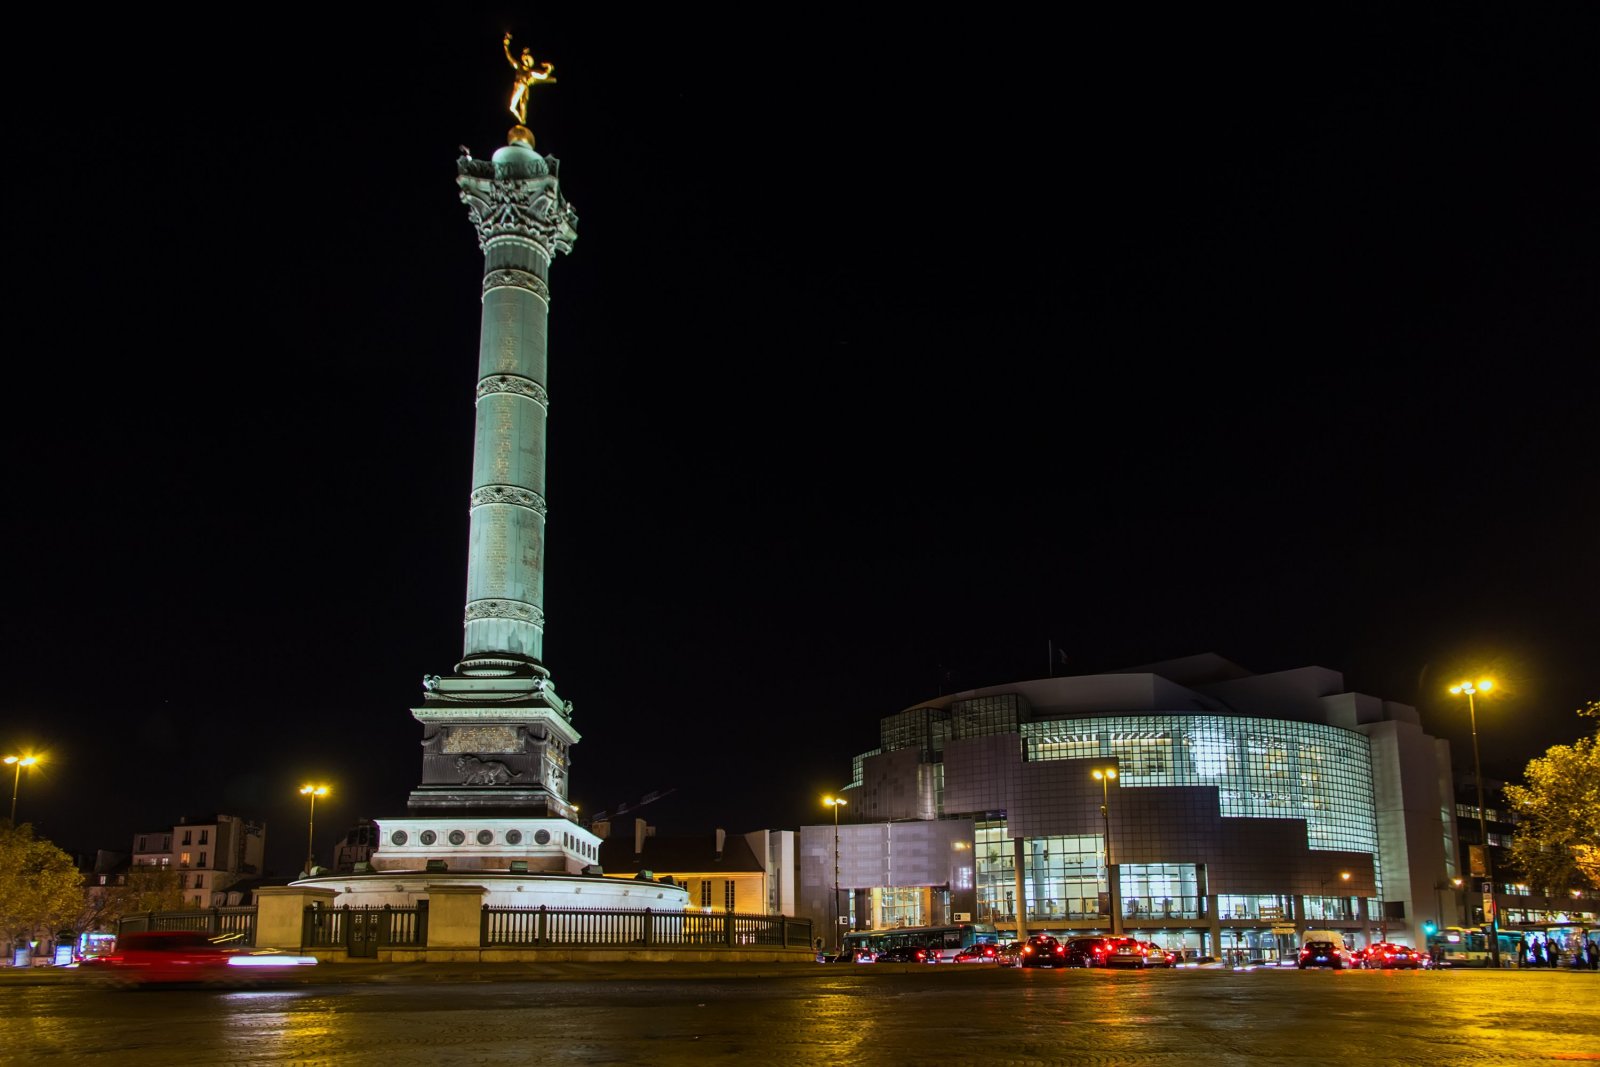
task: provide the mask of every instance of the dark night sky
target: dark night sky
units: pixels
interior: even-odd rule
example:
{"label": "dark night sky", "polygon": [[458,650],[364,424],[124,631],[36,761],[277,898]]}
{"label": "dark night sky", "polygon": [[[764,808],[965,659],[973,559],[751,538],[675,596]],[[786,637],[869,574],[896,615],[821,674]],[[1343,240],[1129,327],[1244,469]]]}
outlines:
{"label": "dark night sky", "polygon": [[1571,710],[1600,694],[1597,396],[1596,23],[1521,4],[1404,18],[1336,5],[1320,13],[1127,15],[888,27],[824,6],[770,25],[685,16],[536,23],[533,12],[217,26],[208,45],[190,23],[63,26],[7,72],[11,111],[10,316],[0,746],[46,749],[52,762],[23,783],[20,816],[70,849],[126,848],[133,832],[216,810],[267,818],[272,866],[291,872],[305,833],[300,781],[331,781],[320,847],[357,816],[398,815],[418,777],[420,676],[448,672],[460,652],[481,257],[453,182],[458,143],[488,156],[508,127],[502,29],[555,63],[560,84],[537,91],[530,122],[581,216],[576,252],[554,266],[546,662],[578,712],[572,795],[590,811],[676,786],[643,813],[667,830],[750,829],[824,820],[815,798],[842,782],[884,715],[946,689],[1042,675],[1050,640],[1084,673],[1212,650],[1259,672],[1316,664],[1344,671],[1351,688],[1419,706],[1427,727],[1467,753],[1464,713],[1442,690],[1461,671],[1493,670],[1506,690],[1482,709],[1487,771],[1514,775],[1528,757],[1583,730]]}

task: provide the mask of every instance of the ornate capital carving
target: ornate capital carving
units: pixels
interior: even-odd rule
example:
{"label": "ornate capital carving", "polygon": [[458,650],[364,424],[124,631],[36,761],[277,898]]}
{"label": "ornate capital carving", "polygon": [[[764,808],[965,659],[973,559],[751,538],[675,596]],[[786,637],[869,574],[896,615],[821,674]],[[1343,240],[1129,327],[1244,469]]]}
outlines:
{"label": "ornate capital carving", "polygon": [[576,236],[577,215],[562,195],[555,175],[549,172],[519,178],[487,178],[474,173],[461,173],[458,178],[461,198],[468,208],[470,218],[478,233],[480,248],[485,248],[491,240],[504,237],[516,237],[535,243],[551,259],[558,253],[570,252]]}
{"label": "ornate capital carving", "polygon": [[495,599],[473,600],[466,605],[465,614],[465,622],[486,619],[497,619],[502,618],[529,623],[542,627],[544,622],[544,613],[540,607],[520,601]]}
{"label": "ornate capital carving", "polygon": [[476,392],[476,398],[480,400],[487,395],[505,393],[526,396],[548,410],[549,403],[546,391],[540,384],[530,379],[515,375],[493,375],[479,381]]}
{"label": "ornate capital carving", "polygon": [[542,518],[547,515],[547,506],[543,497],[533,491],[517,486],[496,484],[482,487],[473,491],[470,499],[473,507],[485,504],[509,504],[525,508],[534,512]]}
{"label": "ornate capital carving", "polygon": [[514,268],[490,270],[485,276],[483,282],[483,292],[485,296],[494,288],[519,288],[530,292],[548,304],[550,299],[548,285],[534,273]]}

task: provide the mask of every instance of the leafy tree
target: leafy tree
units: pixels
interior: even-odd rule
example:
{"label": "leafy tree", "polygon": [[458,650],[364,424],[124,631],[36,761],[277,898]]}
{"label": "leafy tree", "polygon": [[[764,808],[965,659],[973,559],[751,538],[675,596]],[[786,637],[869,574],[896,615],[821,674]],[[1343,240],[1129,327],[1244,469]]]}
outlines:
{"label": "leafy tree", "polygon": [[[1579,883],[1600,889],[1600,727],[1593,734],[1570,745],[1557,745],[1529,763],[1525,771],[1525,784],[1506,786],[1506,797],[1521,817],[1510,855],[1534,884],[1559,893]],[[1600,720],[1600,701],[1592,701],[1577,714]]]}
{"label": "leafy tree", "polygon": [[74,924],[84,909],[82,878],[70,856],[48,841],[36,838],[30,824],[13,825],[0,822],[0,936],[15,943],[36,938]]}
{"label": "leafy tree", "polygon": [[94,913],[94,923],[110,931],[125,916],[141,913],[179,910],[185,906],[181,874],[169,868],[145,865],[129,868],[124,883],[107,887],[99,895],[99,904]]}

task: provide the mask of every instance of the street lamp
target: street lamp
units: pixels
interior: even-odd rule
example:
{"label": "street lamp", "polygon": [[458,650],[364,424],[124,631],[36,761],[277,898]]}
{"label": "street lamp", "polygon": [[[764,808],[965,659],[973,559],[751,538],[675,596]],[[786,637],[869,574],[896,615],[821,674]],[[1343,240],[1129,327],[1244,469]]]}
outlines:
{"label": "street lamp", "polygon": [[34,766],[40,760],[34,755],[22,756],[8,755],[2,760],[5,764],[14,766],[14,782],[10,813],[10,822],[15,826],[17,801],[20,784],[20,775],[22,768]]}
{"label": "street lamp", "polygon": [[[1323,917],[1325,921],[1329,918],[1327,915],[1325,890],[1332,878],[1321,879],[1319,885],[1319,896],[1324,913]],[[1341,871],[1338,876],[1341,882],[1348,883],[1353,875],[1348,871]]]}
{"label": "street lamp", "polygon": [[314,866],[314,816],[316,797],[328,795],[329,789],[326,785],[319,785],[306,784],[301,787],[300,793],[309,797],[308,834],[308,850],[306,868],[306,873],[308,877],[312,874]]}
{"label": "street lamp", "polygon": [[1498,934],[1498,911],[1495,898],[1493,867],[1487,831],[1485,802],[1477,733],[1475,719],[1475,694],[1488,692],[1494,687],[1491,679],[1482,679],[1476,683],[1465,681],[1451,687],[1449,691],[1454,695],[1465,694],[1468,700],[1473,747],[1480,841],[1483,853],[1484,877],[1489,889],[1487,902],[1490,922],[1489,941],[1491,965],[1497,969],[1500,965]]}
{"label": "street lamp", "polygon": [[836,954],[842,947],[839,940],[839,922],[840,910],[839,903],[840,881],[839,816],[840,808],[846,806],[848,802],[844,799],[826,795],[823,799],[824,804],[832,808],[834,817],[834,868],[833,891],[833,914]]}
{"label": "street lamp", "polygon": [[1112,936],[1121,936],[1121,909],[1120,890],[1113,864],[1111,837],[1109,822],[1109,782],[1117,778],[1117,772],[1115,768],[1094,769],[1091,776],[1102,783],[1103,798],[1101,809],[1104,831],[1108,893],[1110,912],[1110,931]]}

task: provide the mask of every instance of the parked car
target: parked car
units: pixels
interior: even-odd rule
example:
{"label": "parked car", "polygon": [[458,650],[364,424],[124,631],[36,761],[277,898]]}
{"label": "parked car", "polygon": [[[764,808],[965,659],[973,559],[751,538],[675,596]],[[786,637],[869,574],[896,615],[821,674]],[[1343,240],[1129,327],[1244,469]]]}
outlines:
{"label": "parked car", "polygon": [[1361,966],[1371,969],[1422,969],[1425,965],[1424,957],[1419,951],[1411,947],[1387,942],[1378,942],[1369,946],[1361,952]]}
{"label": "parked car", "polygon": [[1070,938],[1066,944],[1067,967],[1105,967],[1106,957],[1110,950],[1110,937],[1085,936]]}
{"label": "parked car", "polygon": [[931,957],[927,949],[917,946],[902,946],[886,950],[877,955],[877,963],[924,963],[931,962]]}
{"label": "parked car", "polygon": [[114,951],[84,961],[80,969],[94,978],[114,985],[193,984],[236,986],[257,985],[303,975],[318,963],[315,957],[240,946],[194,931],[154,931],[127,934],[118,938]]}
{"label": "parked car", "polygon": [[1034,935],[1022,946],[1020,963],[1021,967],[1066,967],[1066,949],[1056,938],[1046,935]]}
{"label": "parked car", "polygon": [[998,947],[996,957],[997,964],[1001,966],[1020,966],[1023,944],[1019,941],[1012,941]]}
{"label": "parked car", "polygon": [[962,963],[996,963],[999,947],[992,943],[980,943],[958,951],[953,958],[953,962]]}
{"label": "parked car", "polygon": [[1149,966],[1160,965],[1151,962],[1149,945],[1131,937],[1108,938],[1105,966],[1110,967],[1136,967],[1142,969]]}

